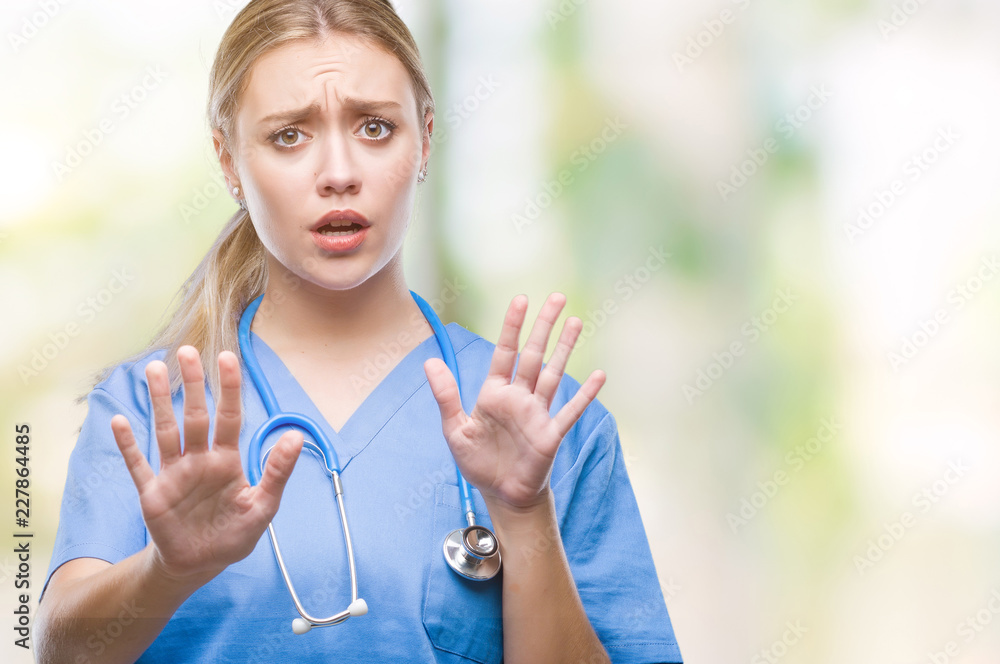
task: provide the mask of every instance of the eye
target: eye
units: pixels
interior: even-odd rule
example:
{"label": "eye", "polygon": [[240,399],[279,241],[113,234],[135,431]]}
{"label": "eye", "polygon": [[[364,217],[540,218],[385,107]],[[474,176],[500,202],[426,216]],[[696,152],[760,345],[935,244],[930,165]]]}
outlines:
{"label": "eye", "polygon": [[303,142],[297,139],[305,138],[303,132],[298,128],[294,126],[287,126],[280,129],[270,136],[269,140],[282,148],[288,148],[295,147]]}
{"label": "eye", "polygon": [[384,118],[373,116],[365,119],[365,123],[361,129],[364,137],[368,140],[375,142],[383,141],[388,139],[396,128],[395,124]]}

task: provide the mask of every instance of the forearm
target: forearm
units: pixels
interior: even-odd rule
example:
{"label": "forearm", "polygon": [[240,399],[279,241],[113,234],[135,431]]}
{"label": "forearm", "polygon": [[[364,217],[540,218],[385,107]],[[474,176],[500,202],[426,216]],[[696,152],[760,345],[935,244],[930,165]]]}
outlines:
{"label": "forearm", "polygon": [[509,664],[528,664],[536,662],[547,664],[569,663],[604,664],[610,661],[586,615],[568,564],[559,534],[553,497],[549,491],[547,502],[530,512],[514,511],[507,507],[487,501],[492,522],[501,546],[503,577],[502,606],[505,662]]}
{"label": "forearm", "polygon": [[152,546],[88,576],[71,580],[54,587],[51,581],[40,605],[36,623],[37,660],[38,664],[59,663],[132,664],[149,647],[181,604],[208,579],[182,582],[163,576],[154,562]]}

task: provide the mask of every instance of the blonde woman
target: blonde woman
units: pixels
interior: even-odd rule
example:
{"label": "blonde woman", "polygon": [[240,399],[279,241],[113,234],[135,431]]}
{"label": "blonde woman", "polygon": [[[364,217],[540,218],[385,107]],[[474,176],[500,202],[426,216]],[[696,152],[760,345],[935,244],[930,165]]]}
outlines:
{"label": "blonde woman", "polygon": [[[680,662],[680,657],[624,464],[614,419],[595,398],[606,378],[596,370],[581,384],[562,374],[582,323],[569,317],[546,364],[542,361],[565,297],[549,296],[518,353],[527,300],[517,295],[510,305],[496,346],[454,323],[439,331],[405,284],[400,253],[418,185],[426,176],[435,108],[415,43],[388,0],[252,0],[225,33],[211,71],[209,109],[215,149],[239,209],[183,289],[183,299],[171,321],[144,352],[104,372],[88,398],[89,411],[72,456],[57,537],[36,623],[39,662],[483,662]],[[312,417],[336,450],[353,548],[349,556],[330,479],[298,427],[282,426],[258,441],[265,452],[260,481],[248,479],[251,440],[270,410],[248,371],[255,361],[283,411]],[[272,522],[290,579],[306,612],[324,617],[352,606],[339,627],[299,619],[295,634],[289,626],[297,611],[264,532]],[[450,568],[443,544],[453,529],[484,539],[464,540],[473,566],[495,558],[499,568],[476,580]],[[474,526],[467,526],[457,467],[470,486]],[[446,344],[454,348],[456,372],[443,361]],[[247,323],[247,348],[237,342],[240,320]]]}

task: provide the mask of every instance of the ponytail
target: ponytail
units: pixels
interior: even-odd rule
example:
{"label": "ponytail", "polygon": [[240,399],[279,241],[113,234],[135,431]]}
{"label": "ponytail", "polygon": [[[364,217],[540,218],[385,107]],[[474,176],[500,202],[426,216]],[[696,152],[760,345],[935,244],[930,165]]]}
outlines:
{"label": "ponytail", "polygon": [[[246,211],[240,210],[231,217],[206,255],[178,292],[181,302],[165,324],[142,351],[123,361],[130,364],[159,349],[165,349],[171,393],[181,389],[182,379],[176,354],[182,345],[193,345],[199,352],[202,365],[213,399],[217,401],[221,385],[218,368],[218,354],[228,349],[242,359],[238,342],[238,321],[246,305],[263,292],[267,283],[266,252]],[[94,385],[106,378],[117,365],[104,368],[95,375]],[[76,400],[81,403],[86,397],[85,393]]]}

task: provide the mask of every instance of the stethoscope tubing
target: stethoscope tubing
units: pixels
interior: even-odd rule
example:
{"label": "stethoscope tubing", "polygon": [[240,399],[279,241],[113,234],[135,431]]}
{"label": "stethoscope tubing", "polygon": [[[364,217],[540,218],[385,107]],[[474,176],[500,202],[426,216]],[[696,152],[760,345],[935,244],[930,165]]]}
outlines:
{"label": "stethoscope tubing", "polygon": [[[442,351],[442,357],[455,379],[460,401],[462,397],[462,390],[456,354],[448,334],[436,313],[424,299],[414,292],[410,291],[412,295],[431,327]],[[474,519],[474,510],[470,487],[468,483],[462,475],[456,464],[456,470],[463,507],[466,517]]]}
{"label": "stethoscope tubing", "polygon": [[[314,421],[300,413],[282,412],[275,396],[253,352],[249,335],[251,322],[263,299],[262,293],[248,305],[242,314],[238,328],[238,340],[243,361],[268,414],[268,420],[261,425],[251,438],[247,455],[248,479],[253,486],[259,484],[270,448],[262,457],[261,451],[265,438],[276,429],[286,426],[299,427],[307,432],[314,440],[304,439],[303,445],[319,454],[332,481],[343,531],[349,566],[352,602],[348,609],[327,618],[314,617],[307,613],[296,592],[282,556],[273,524],[268,523],[268,531],[276,561],[296,608],[303,620],[293,621],[293,630],[301,634],[313,627],[338,624],[351,616],[367,613],[367,605],[358,596],[357,572],[344,503],[339,458],[330,440]],[[448,564],[460,574],[471,579],[485,580],[496,574],[500,564],[495,535],[487,529],[477,525],[470,486],[461,473],[456,461],[455,468],[468,528],[454,531],[446,538],[443,549]],[[462,392],[456,355],[448,333],[436,313],[426,301],[411,290],[411,294],[433,331],[443,358],[454,378],[461,398]],[[464,544],[460,549],[455,543],[476,531],[489,533],[494,553],[483,552],[489,559],[476,555]]]}
{"label": "stethoscope tubing", "polygon": [[[339,459],[333,446],[325,434],[315,426],[314,422],[296,413],[281,413],[277,400],[254,354],[246,351],[251,348],[249,334],[250,324],[262,300],[262,294],[249,304],[241,319],[238,334],[241,352],[249,374],[263,402],[270,419],[260,427],[251,442],[248,454],[248,465],[252,476],[250,480],[252,484],[258,483],[262,472],[260,450],[264,438],[279,426],[288,424],[302,427],[312,435],[324,458],[329,472],[340,472]],[[430,325],[439,344],[443,359],[454,377],[461,399],[462,389],[456,354],[449,335],[431,306],[421,297],[411,290],[411,294]],[[475,514],[470,486],[456,465],[456,472],[464,512],[467,517]]]}
{"label": "stethoscope tubing", "polygon": [[261,449],[265,438],[277,428],[288,425],[301,427],[313,437],[313,441],[304,441],[304,446],[317,450],[332,481],[342,527],[349,568],[352,601],[350,607],[328,618],[315,617],[307,612],[297,594],[280,551],[280,546],[272,523],[267,524],[273,552],[281,574],[298,612],[307,623],[309,627],[339,624],[355,613],[351,610],[358,605],[358,589],[356,563],[345,508],[338,455],[327,437],[312,420],[298,413],[282,412],[250,346],[249,331],[250,325],[263,297],[259,295],[247,308],[242,315],[238,331],[238,338],[242,355],[250,376],[268,412],[269,419],[259,427],[251,439],[248,451],[248,479],[252,485],[257,485],[261,480],[263,465],[270,450],[261,457]]}

